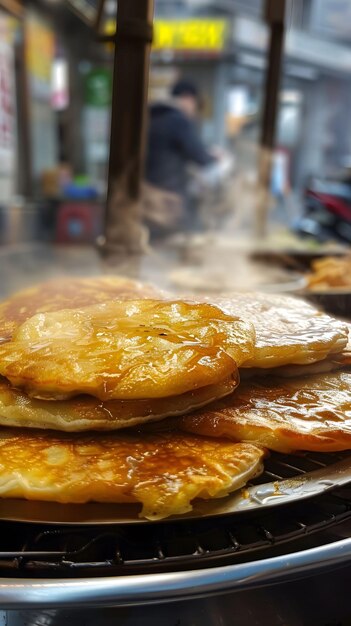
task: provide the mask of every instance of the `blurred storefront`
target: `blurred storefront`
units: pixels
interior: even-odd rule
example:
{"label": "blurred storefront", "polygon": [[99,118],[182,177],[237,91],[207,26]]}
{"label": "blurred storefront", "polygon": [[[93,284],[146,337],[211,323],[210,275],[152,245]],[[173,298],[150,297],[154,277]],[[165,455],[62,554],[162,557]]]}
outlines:
{"label": "blurred storefront", "polygon": [[[112,45],[99,42],[93,27],[97,6],[96,0],[30,0],[25,3],[22,16],[10,15],[6,1],[0,3],[0,204],[4,206],[25,205],[44,215],[42,226],[52,232],[60,206],[66,201],[97,206],[89,231],[91,238],[95,237],[105,197],[109,148],[112,69]],[[269,33],[263,18],[264,0],[176,0],[156,0],[156,7],[149,92],[150,102],[167,100],[171,86],[179,77],[195,82],[204,101],[198,129],[205,144],[225,151],[232,156],[235,165],[226,184],[225,201],[237,219],[244,188],[248,191],[249,204],[257,170],[257,160]],[[339,176],[351,159],[351,119],[349,114],[351,97],[351,34],[347,19],[348,3],[343,0],[289,0],[287,4],[285,45],[272,184],[272,193],[278,206],[277,216],[289,224],[300,208],[304,188],[311,176]],[[106,0],[102,33],[112,33],[115,29],[116,1]],[[79,226],[73,222],[72,233],[80,233]]]}
{"label": "blurred storefront", "polygon": [[0,243],[6,239],[5,234],[9,232],[13,223],[9,218],[9,209],[20,184],[20,169],[21,155],[20,151],[21,127],[19,123],[19,85],[17,81],[17,65],[18,61],[17,52],[20,18],[23,6],[18,2],[0,2]]}
{"label": "blurred storefront", "polygon": [[[149,101],[163,100],[169,97],[170,86],[180,77],[187,78],[195,81],[203,98],[203,132],[206,139],[221,144],[225,142],[226,110],[226,102],[228,82],[231,67],[235,60],[232,53],[232,32],[233,26],[230,14],[220,17],[216,15],[210,7],[205,15],[198,16],[189,14],[183,17],[176,7],[171,11],[161,3],[156,4],[156,14],[154,24],[154,35],[152,47],[152,66],[150,76]],[[114,32],[116,27],[115,18],[107,16],[104,25],[104,32],[109,33]],[[110,9],[112,16],[115,12]]]}
{"label": "blurred storefront", "polygon": [[13,196],[16,190],[17,182],[18,151],[17,144],[17,136],[16,103],[17,99],[15,75],[15,50],[16,30],[18,25],[16,18],[1,9],[1,2],[0,4],[0,205],[4,206]]}
{"label": "blurred storefront", "polygon": [[[287,22],[279,117],[276,138],[276,148],[285,150],[289,160],[289,178],[291,186],[300,193],[311,174],[326,177],[340,172],[351,149],[350,95],[351,91],[351,59],[350,34],[347,30],[345,9],[349,4],[341,1],[307,0],[303,2],[291,2]],[[268,41],[265,26],[256,19],[239,16],[235,21],[234,38],[238,52],[238,63],[236,71],[258,79],[265,69],[265,53]]]}
{"label": "blurred storefront", "polygon": [[31,156],[31,172],[36,185],[42,186],[44,173],[57,166],[58,151],[55,112],[52,99],[52,73],[56,50],[56,41],[54,28],[50,20],[30,6],[26,9],[25,24],[25,60],[27,72],[27,83],[29,107]]}
{"label": "blurred storefront", "polygon": [[[34,0],[25,3],[15,17],[8,9],[18,2],[0,3],[0,201],[2,220],[2,240],[9,242],[21,239],[30,239],[34,236],[55,238],[59,229],[63,238],[70,235],[62,226],[58,229],[61,207],[67,200],[75,203],[98,198],[98,191],[90,182],[87,167],[87,125],[84,121],[85,99],[85,69],[99,62],[100,45],[95,42],[90,46],[92,30],[62,3],[41,2]],[[67,229],[72,228],[72,238],[94,239],[96,235],[96,221],[85,215],[91,211],[85,207],[84,222],[69,221]],[[108,134],[108,120],[103,128],[104,140],[104,160],[106,169]]]}

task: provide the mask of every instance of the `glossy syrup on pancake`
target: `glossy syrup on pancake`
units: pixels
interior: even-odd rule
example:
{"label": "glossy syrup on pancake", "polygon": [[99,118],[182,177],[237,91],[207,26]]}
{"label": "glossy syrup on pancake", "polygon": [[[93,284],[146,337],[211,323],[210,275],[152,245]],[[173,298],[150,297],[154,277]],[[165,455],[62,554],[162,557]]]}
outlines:
{"label": "glossy syrup on pancake", "polygon": [[0,377],[0,424],[6,426],[30,428],[49,429],[68,432],[94,431],[107,431],[120,429],[160,420],[170,416],[181,415],[205,405],[232,392],[239,383],[239,378],[237,370],[227,379],[220,383],[203,387],[180,395],[163,398],[136,400],[115,400],[103,402],[92,396],[84,395],[74,397],[67,400],[50,401],[31,398],[23,392],[11,386],[7,380]]}
{"label": "glossy syrup on pancake", "polygon": [[153,520],[162,519],[171,515],[179,515],[191,511],[191,502],[196,498],[208,499],[222,497],[246,484],[248,480],[262,471],[263,450],[249,444],[237,444],[179,433],[172,433],[135,435],[126,433],[102,435],[94,434],[67,435],[50,432],[13,429],[1,429],[0,434],[0,497],[67,503],[104,502],[116,503],[137,502],[142,504],[141,516]]}
{"label": "glossy syrup on pancake", "polygon": [[294,379],[264,378],[242,382],[236,392],[225,399],[214,403],[207,408],[179,419],[179,426],[187,431],[205,436],[226,437],[235,441],[249,441],[280,452],[288,452],[300,450],[325,452],[346,450],[351,449],[351,371],[339,371],[335,373],[329,373]]}
{"label": "glossy syrup on pancake", "polygon": [[253,356],[244,363],[243,368],[272,368],[290,365],[306,365],[319,361],[343,351],[347,343],[348,333],[347,325],[322,313],[303,300],[286,296],[257,293],[237,293],[230,295],[203,299],[211,302],[229,314],[238,316],[252,323],[256,331],[256,341]]}
{"label": "glossy syrup on pancake", "polygon": [[98,277],[66,277],[44,282],[16,293],[9,298],[0,303],[0,340],[4,341],[10,339],[17,328],[24,322],[35,314],[58,311],[64,309],[81,307],[104,302],[114,299],[128,299],[161,297],[161,292],[153,287],[127,278],[115,276],[100,276]]}
{"label": "glossy syrup on pancake", "polygon": [[192,304],[179,301],[130,300],[126,301],[114,301],[89,307],[35,315],[19,327],[11,341],[0,345],[0,372],[15,386],[23,389],[31,396],[43,399],[61,399],[85,393],[93,395],[102,400],[131,400],[174,396],[206,386],[221,383],[236,372],[237,366],[251,356],[255,337],[252,325],[227,314],[210,304]]}

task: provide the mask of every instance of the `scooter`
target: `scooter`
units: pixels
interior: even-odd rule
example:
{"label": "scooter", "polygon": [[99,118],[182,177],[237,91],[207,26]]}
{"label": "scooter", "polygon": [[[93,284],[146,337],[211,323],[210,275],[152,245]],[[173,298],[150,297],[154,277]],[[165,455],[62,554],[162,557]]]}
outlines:
{"label": "scooter", "polygon": [[304,196],[304,209],[302,215],[294,225],[295,232],[303,236],[315,237],[318,241],[323,242],[332,239],[339,241],[351,243],[351,179],[338,180],[313,178],[305,189]]}

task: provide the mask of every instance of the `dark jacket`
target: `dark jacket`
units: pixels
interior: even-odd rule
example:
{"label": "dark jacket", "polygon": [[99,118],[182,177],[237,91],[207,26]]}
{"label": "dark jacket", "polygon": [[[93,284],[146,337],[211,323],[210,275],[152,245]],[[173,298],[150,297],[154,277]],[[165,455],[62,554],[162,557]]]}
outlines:
{"label": "dark jacket", "polygon": [[199,136],[195,123],[178,109],[168,104],[156,104],[151,107],[150,111],[146,167],[146,181],[157,187],[186,197],[188,181],[187,165],[191,163],[203,166],[211,164],[215,159],[208,153]]}

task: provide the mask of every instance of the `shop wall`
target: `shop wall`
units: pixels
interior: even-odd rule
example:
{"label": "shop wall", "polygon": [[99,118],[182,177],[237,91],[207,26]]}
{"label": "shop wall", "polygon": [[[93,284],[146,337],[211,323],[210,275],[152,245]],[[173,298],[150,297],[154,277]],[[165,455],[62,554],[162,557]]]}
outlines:
{"label": "shop wall", "polygon": [[[87,167],[84,120],[84,66],[98,62],[100,45],[95,40],[94,33],[64,6],[58,3],[50,7],[38,1],[33,0],[26,5],[25,18],[24,56],[26,68],[26,78],[28,97],[28,121],[30,140],[30,166],[33,191],[34,196],[41,195],[43,172],[53,170],[62,162],[68,165],[73,174],[85,174]],[[68,70],[67,104],[60,108],[53,102],[52,77],[53,64],[59,59],[65,60]]]}
{"label": "shop wall", "polygon": [[0,10],[0,206],[6,206],[10,203],[12,198],[16,191],[17,156],[16,141],[17,143],[16,112],[15,71],[15,56],[14,47],[15,23],[13,19]]}
{"label": "shop wall", "polygon": [[[69,106],[64,115],[66,126],[68,130],[66,147],[73,170],[77,173],[87,172],[89,168],[89,159],[87,151],[87,132],[95,130],[87,127],[85,112],[87,106],[86,87],[87,78],[93,71],[106,68],[106,63],[103,45],[96,40],[96,36],[93,30],[86,27],[77,19],[69,13],[63,16],[67,19],[62,22],[60,38],[69,66],[69,83],[70,99]],[[107,66],[112,71],[111,65],[107,61]]]}
{"label": "shop wall", "polygon": [[25,58],[27,73],[27,83],[29,106],[29,116],[31,159],[31,172],[34,182],[34,188],[37,189],[40,185],[40,179],[44,170],[52,169],[57,163],[57,154],[58,150],[56,132],[56,123],[55,114],[51,105],[51,74],[55,51],[55,35],[54,28],[49,19],[35,7],[30,5],[26,7],[24,44],[25,48]]}

